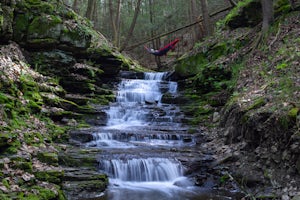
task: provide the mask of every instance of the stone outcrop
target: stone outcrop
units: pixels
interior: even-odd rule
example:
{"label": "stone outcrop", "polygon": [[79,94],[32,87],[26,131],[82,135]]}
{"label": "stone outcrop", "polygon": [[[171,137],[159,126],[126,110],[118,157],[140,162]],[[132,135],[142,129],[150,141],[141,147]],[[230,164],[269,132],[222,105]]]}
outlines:
{"label": "stone outcrop", "polygon": [[[109,82],[114,79],[121,69],[135,68],[137,65],[117,52],[102,34],[94,30],[91,23],[86,19],[79,16],[61,2],[53,0],[40,0],[36,1],[22,0],[16,1],[5,1],[0,4],[0,39],[0,43],[6,44],[10,41],[16,42],[22,49],[24,53],[26,62],[33,68],[44,75],[56,78],[66,92],[58,95],[67,100],[58,107],[64,110],[68,110],[83,113],[93,112],[87,104],[94,103],[106,104],[114,98],[112,90],[113,85],[109,86]],[[64,116],[68,117],[69,113],[51,109],[49,112],[55,120],[61,120]],[[55,104],[55,99],[44,96],[50,104]],[[68,101],[74,102],[76,104],[68,103]]]}
{"label": "stone outcrop", "polygon": [[[105,104],[114,99],[113,89],[114,85],[110,83],[114,81],[121,69],[136,69],[138,65],[115,50],[102,34],[94,30],[91,23],[87,20],[77,15],[60,1],[54,0],[5,0],[0,2],[0,120],[0,128],[1,132],[0,143],[0,176],[3,181],[0,184],[0,199],[10,199],[22,195],[22,198],[65,199],[62,190],[72,199],[78,194],[82,197],[89,197],[91,191],[103,191],[108,183],[107,177],[95,170],[96,160],[85,157],[69,158],[68,163],[62,162],[63,157],[58,151],[66,151],[65,147],[55,146],[54,142],[67,142],[66,126],[75,128],[80,124],[80,120],[87,117],[89,122],[94,124],[106,123],[97,117],[97,122],[95,115],[101,113],[94,104]],[[85,169],[78,168],[82,162],[86,163]],[[75,168],[62,168],[61,165]],[[54,122],[58,124],[63,126],[56,126]]]}

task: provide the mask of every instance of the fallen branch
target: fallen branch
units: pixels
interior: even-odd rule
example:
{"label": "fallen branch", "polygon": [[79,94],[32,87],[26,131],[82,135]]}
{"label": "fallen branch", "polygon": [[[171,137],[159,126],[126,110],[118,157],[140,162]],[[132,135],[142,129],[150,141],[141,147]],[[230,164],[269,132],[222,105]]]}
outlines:
{"label": "fallen branch", "polygon": [[[200,20],[198,20],[194,22],[184,26],[168,32],[167,33],[163,33],[153,37],[141,42],[135,44],[126,48],[126,50],[131,50],[141,45],[146,44],[146,43],[162,37],[178,31],[200,23],[202,23],[203,19],[201,15],[199,19]],[[228,10],[232,9],[233,7],[231,6],[226,8],[225,8],[215,12],[211,14],[210,13],[210,17],[216,16],[217,15]]]}

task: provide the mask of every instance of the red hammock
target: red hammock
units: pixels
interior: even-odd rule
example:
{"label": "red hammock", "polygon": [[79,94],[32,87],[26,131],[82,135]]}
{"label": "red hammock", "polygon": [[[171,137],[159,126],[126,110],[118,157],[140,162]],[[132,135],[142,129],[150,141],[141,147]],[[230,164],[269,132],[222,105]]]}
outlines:
{"label": "red hammock", "polygon": [[147,51],[151,54],[155,55],[156,56],[161,56],[166,55],[168,51],[172,49],[172,51],[175,47],[177,43],[178,41],[179,43],[179,39],[177,37],[176,39],[165,46],[157,50],[151,49],[145,46],[144,46]]}

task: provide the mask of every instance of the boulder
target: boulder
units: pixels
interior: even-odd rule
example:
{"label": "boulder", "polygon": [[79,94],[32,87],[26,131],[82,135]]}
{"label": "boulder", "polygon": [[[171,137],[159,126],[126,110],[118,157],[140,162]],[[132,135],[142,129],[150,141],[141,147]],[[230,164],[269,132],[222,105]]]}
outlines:
{"label": "boulder", "polygon": [[255,26],[262,21],[262,9],[260,1],[256,0],[252,1],[246,1],[239,3],[237,7],[233,9],[227,17],[225,23],[232,29],[238,28],[241,27],[253,27]]}

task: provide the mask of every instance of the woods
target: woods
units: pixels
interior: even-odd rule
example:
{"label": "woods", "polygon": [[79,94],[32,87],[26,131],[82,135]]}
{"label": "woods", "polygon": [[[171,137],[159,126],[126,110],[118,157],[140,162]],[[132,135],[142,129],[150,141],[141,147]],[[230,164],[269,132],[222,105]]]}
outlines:
{"label": "woods", "polygon": [[[71,7],[82,16],[85,16],[93,22],[95,28],[102,33],[121,51],[129,49],[133,56],[137,58],[148,57],[142,49],[143,46],[135,45],[151,39],[147,44],[156,49],[168,43],[178,37],[181,39],[181,49],[190,50],[196,42],[202,38],[211,34],[216,20],[210,19],[209,14],[230,6],[232,1],[217,0],[209,2],[205,0],[189,0],[191,1],[181,0],[155,1],[151,0],[115,0],[91,0],[87,1],[79,0],[65,0],[65,3]],[[203,19],[203,24],[198,20]],[[160,35],[161,37],[152,38]],[[181,29],[181,27],[186,27]]]}

